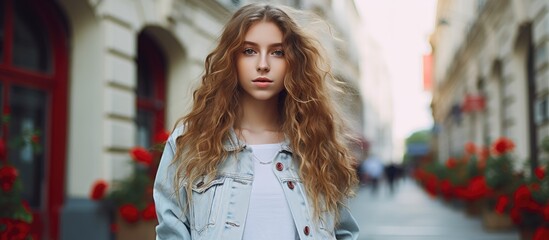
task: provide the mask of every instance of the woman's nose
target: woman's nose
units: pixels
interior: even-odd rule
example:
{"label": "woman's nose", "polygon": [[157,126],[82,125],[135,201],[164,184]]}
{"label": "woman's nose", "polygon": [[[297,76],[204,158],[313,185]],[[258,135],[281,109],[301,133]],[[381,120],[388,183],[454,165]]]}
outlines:
{"label": "woman's nose", "polygon": [[260,72],[268,72],[270,71],[270,67],[266,58],[266,56],[261,56],[259,62],[258,61],[257,71]]}

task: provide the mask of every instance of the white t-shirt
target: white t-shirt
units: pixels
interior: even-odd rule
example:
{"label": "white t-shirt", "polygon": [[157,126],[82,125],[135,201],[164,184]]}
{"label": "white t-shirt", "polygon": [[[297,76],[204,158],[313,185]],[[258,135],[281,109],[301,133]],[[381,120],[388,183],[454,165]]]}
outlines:
{"label": "white t-shirt", "polygon": [[243,236],[243,240],[294,240],[299,239],[291,212],[285,197],[281,184],[276,177],[273,171],[273,161],[276,155],[281,149],[281,144],[260,144],[258,145],[247,145],[253,150],[254,172],[254,177],[246,221]]}

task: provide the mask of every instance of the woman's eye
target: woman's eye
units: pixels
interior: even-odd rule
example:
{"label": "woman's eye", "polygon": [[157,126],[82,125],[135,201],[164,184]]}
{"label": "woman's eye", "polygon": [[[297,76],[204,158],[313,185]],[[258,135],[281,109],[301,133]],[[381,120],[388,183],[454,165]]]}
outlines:
{"label": "woman's eye", "polygon": [[284,56],[285,54],[283,50],[274,50],[272,54],[276,56]]}
{"label": "woman's eye", "polygon": [[256,53],[253,49],[249,48],[245,48],[247,49],[244,49],[243,53],[246,55],[251,55]]}

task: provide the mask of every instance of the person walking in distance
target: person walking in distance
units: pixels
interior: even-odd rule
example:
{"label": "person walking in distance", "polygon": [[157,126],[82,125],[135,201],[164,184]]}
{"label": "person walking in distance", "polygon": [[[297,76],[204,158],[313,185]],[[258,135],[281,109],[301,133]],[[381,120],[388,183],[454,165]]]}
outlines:
{"label": "person walking in distance", "polygon": [[331,78],[326,58],[318,41],[295,20],[294,9],[257,3],[239,8],[225,26],[217,46],[207,57],[201,86],[193,93],[193,109],[178,121],[165,147],[155,181],[153,194],[158,218],[157,239],[233,239],[254,240],[357,239],[359,230],[356,222],[346,206],[347,199],[353,195],[357,182],[350,151],[346,145],[348,141],[342,122],[335,111],[329,91]]}
{"label": "person walking in distance", "polygon": [[384,168],[383,164],[379,158],[378,158],[374,155],[370,155],[362,164],[364,175],[365,173],[365,178],[367,186],[371,187],[371,192],[375,194],[378,190],[379,182],[380,182],[384,172]]}

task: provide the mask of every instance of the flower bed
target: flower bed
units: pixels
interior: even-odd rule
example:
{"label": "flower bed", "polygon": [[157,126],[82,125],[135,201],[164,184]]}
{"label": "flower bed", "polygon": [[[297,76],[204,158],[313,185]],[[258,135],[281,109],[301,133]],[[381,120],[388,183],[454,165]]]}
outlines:
{"label": "flower bed", "polygon": [[[517,170],[513,168],[515,156],[513,154],[514,144],[510,139],[502,137],[493,142],[489,151],[485,148],[480,148],[480,152],[472,143],[465,144],[464,156],[459,158],[449,158],[444,165],[433,161],[421,163],[414,175],[416,179],[424,188],[429,195],[464,201],[466,206],[477,206],[481,204],[483,223],[488,230],[497,230],[515,227],[520,230],[525,239],[549,239],[549,177],[545,172],[549,167],[549,159],[545,159],[542,165],[528,175],[529,171]],[[545,154],[549,156],[549,137],[545,137],[542,144]]]}

